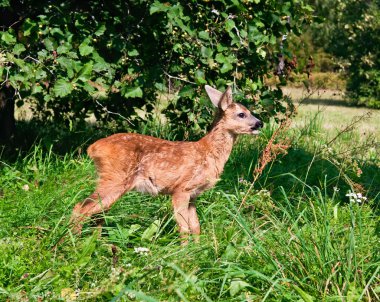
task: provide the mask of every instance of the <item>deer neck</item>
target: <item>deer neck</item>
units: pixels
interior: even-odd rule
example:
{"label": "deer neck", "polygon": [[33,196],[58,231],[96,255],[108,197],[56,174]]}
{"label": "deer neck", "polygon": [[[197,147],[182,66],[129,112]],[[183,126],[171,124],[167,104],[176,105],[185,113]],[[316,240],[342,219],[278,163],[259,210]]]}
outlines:
{"label": "deer neck", "polygon": [[217,169],[217,174],[221,174],[223,170],[224,166],[228,159],[232,150],[234,143],[236,139],[236,134],[234,134],[224,128],[223,122],[218,122],[215,126],[208,134],[199,141],[202,144],[206,151],[206,158],[211,161],[215,166],[216,171]]}

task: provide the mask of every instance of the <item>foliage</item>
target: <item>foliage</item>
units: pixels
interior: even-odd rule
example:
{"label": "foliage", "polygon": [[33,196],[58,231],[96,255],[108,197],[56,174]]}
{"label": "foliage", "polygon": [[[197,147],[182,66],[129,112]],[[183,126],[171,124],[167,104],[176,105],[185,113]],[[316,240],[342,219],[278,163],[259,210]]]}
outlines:
{"label": "foliage", "polygon": [[16,89],[20,97],[18,105],[26,101],[32,105],[36,116],[45,119],[63,120],[73,122],[82,121],[92,113],[100,120],[106,120],[111,112],[116,112],[128,118],[132,124],[134,119],[145,120],[155,111],[157,97],[167,93],[172,94],[179,90],[178,96],[165,104],[163,120],[177,124],[181,121],[185,124],[200,124],[202,130],[207,118],[203,108],[208,102],[201,88],[207,83],[222,89],[233,83],[241,98],[247,98],[264,117],[274,116],[285,110],[280,89],[270,90],[263,82],[263,77],[272,70],[271,64],[275,64],[281,37],[291,32],[298,35],[302,24],[309,22],[312,9],[302,1],[203,1],[108,1],[28,1],[20,2],[18,6],[7,6],[7,12],[20,15],[21,21],[9,26],[3,26],[0,39],[0,82],[7,81]]}
{"label": "foliage", "polygon": [[368,107],[380,108],[380,52],[379,48],[380,12],[379,1],[361,1],[351,0],[347,1],[337,0],[320,1],[314,0],[309,2],[317,7],[315,12],[326,19],[314,28],[313,34],[315,38],[315,44],[323,47],[327,53],[328,52],[341,59],[348,61],[349,65],[347,69],[348,75],[347,88],[348,96],[353,104],[370,106]]}

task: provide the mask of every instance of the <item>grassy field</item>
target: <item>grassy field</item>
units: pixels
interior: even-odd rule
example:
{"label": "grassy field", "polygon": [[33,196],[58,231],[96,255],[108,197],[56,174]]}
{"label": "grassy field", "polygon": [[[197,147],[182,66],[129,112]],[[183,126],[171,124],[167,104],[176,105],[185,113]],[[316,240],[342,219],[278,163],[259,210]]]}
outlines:
{"label": "grassy field", "polygon": [[[128,193],[104,217],[106,221],[101,238],[91,225],[86,225],[82,236],[78,239],[69,232],[68,220],[74,205],[92,192],[96,178],[93,164],[81,151],[84,146],[62,156],[38,144],[25,156],[20,156],[15,160],[0,158],[0,301],[350,301],[380,301],[380,222],[379,218],[380,182],[380,111],[372,111],[371,118],[362,118],[351,127],[347,128],[356,118],[366,113],[366,109],[346,107],[334,93],[326,90],[326,95],[316,95],[304,101],[292,126],[283,136],[291,139],[291,149],[266,168],[239,210],[243,197],[247,195],[254,168],[262,151],[277,126],[268,123],[258,138],[241,137],[235,147],[221,180],[216,187],[200,196],[197,207],[201,222],[202,234],[200,243],[180,247],[169,198]],[[81,132],[72,134],[89,142],[94,139],[95,134]],[[291,90],[291,94],[297,99],[302,99],[301,90]],[[54,248],[65,234],[65,242]]]}

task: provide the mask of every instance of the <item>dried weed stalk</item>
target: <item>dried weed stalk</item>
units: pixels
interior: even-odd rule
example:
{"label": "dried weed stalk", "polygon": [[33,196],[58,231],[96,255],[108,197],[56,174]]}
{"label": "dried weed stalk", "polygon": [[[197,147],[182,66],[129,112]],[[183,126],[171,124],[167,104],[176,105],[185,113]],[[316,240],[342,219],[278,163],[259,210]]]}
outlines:
{"label": "dried weed stalk", "polygon": [[[317,86],[314,90],[308,89],[308,93],[298,102],[298,106],[293,106],[293,104],[288,104],[290,105],[284,119],[280,124],[278,128],[274,131],[263,152],[253,173],[253,179],[244,196],[238,209],[239,211],[245,204],[247,199],[253,188],[256,181],[262,174],[266,166],[277,158],[278,154],[286,155],[291,145],[290,139],[283,135],[291,126],[291,117],[297,114],[297,110],[299,106],[303,105],[304,101],[308,99],[321,88]],[[337,135],[328,142],[325,147],[327,148],[331,145],[343,134],[353,131],[357,126],[360,123],[371,118],[371,112],[368,111],[360,116],[354,117],[350,124],[349,124],[337,133]],[[362,185],[358,184],[348,177],[346,173],[343,173],[343,175],[347,183],[357,192],[363,192],[365,191]],[[333,158],[329,161],[338,167],[340,166],[338,160]],[[275,142],[280,136],[280,139]],[[339,170],[342,173],[342,169]]]}
{"label": "dried weed stalk", "polygon": [[291,124],[291,120],[290,118],[291,114],[288,114],[285,118],[280,124],[278,128],[274,131],[263,152],[253,173],[254,178],[249,187],[246,193],[243,198],[238,210],[245,204],[247,198],[252,190],[254,185],[257,180],[261,175],[268,164],[276,159],[279,154],[286,155],[289,147],[291,146],[289,138],[281,137],[279,141],[275,143],[276,138],[277,138],[282,134],[288,130]]}

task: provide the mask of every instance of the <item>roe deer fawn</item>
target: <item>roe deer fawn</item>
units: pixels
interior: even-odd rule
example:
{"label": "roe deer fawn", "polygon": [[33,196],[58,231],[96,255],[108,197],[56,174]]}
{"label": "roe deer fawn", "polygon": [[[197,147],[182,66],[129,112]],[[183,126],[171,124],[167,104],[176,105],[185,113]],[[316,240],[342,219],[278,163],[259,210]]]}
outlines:
{"label": "roe deer fawn", "polygon": [[223,93],[211,87],[206,85],[205,89],[211,101],[218,109],[212,130],[206,136],[195,142],[169,141],[149,136],[131,133],[123,133],[115,134],[97,141],[88,148],[88,154],[95,163],[99,178],[95,192],[74,207],[71,219],[74,232],[80,233],[85,219],[109,209],[118,198],[128,191],[133,190],[148,193],[152,195],[163,194],[171,195],[175,219],[178,225],[181,237],[185,237],[182,243],[186,243],[188,234],[200,235],[200,226],[196,211],[195,200],[200,193],[214,186],[222,172],[232,150],[233,145],[238,134],[258,134],[263,125],[261,121],[254,117],[247,108],[240,104],[233,102],[232,91],[230,87]]}

